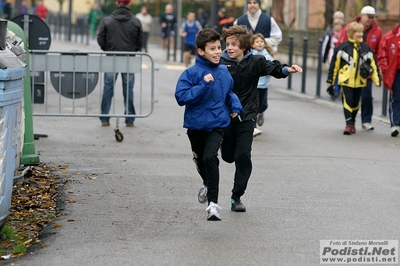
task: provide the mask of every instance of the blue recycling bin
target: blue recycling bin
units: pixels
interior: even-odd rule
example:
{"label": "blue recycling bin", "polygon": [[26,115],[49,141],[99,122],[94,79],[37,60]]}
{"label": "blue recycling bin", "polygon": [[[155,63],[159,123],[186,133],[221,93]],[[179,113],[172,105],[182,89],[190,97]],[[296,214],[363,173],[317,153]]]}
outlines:
{"label": "blue recycling bin", "polygon": [[5,50],[0,50],[0,153],[2,156],[0,162],[0,231],[4,226],[8,217],[11,205],[12,188],[15,174],[20,165],[20,159],[22,151],[22,140],[23,135],[22,131],[23,127],[21,125],[24,118],[20,116],[23,112],[23,79],[26,74],[25,68],[15,55]]}

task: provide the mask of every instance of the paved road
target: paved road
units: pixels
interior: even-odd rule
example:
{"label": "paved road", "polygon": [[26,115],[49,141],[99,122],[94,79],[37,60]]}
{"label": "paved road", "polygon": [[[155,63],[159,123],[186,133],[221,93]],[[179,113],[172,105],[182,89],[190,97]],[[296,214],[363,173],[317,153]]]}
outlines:
{"label": "paved road", "polygon": [[[154,113],[148,118],[136,120],[134,128],[121,128],[125,138],[122,143],[115,142],[111,128],[101,127],[98,118],[62,118],[34,117],[34,132],[49,134],[35,143],[41,160],[69,166],[68,170],[71,181],[67,186],[66,199],[74,199],[76,203],[66,204],[63,215],[57,220],[63,227],[50,230],[43,242],[48,247],[35,249],[32,253],[20,259],[2,263],[17,265],[276,265],[319,265],[319,241],[326,239],[400,239],[399,220],[400,185],[398,159],[400,139],[389,137],[389,127],[386,121],[374,120],[375,132],[363,132],[357,124],[358,133],[352,136],[343,136],[344,122],[342,110],[334,103],[272,87],[262,136],[255,138],[252,155],[254,168],[247,192],[242,198],[249,211],[245,213],[233,213],[228,209],[234,169],[233,165],[221,161],[220,205],[222,209],[222,222],[207,222],[205,216],[205,206],[197,203],[197,193],[200,181],[191,158],[189,142],[182,127],[183,109],[177,105],[173,96],[176,81],[182,70],[164,61],[158,51],[155,93],[158,101]],[[56,50],[66,46],[55,41]],[[95,175],[97,179],[86,178]],[[66,222],[71,218],[76,222]]]}

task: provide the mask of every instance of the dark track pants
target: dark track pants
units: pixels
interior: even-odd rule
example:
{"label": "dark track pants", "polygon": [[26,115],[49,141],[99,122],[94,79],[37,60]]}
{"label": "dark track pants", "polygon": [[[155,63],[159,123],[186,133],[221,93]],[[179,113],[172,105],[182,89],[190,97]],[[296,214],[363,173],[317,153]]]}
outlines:
{"label": "dark track pants", "polygon": [[203,180],[203,183],[208,186],[208,191],[207,196],[208,202],[218,203],[219,183],[219,166],[218,151],[221,144],[223,129],[215,129],[208,132],[204,131],[190,130],[189,129],[187,133],[190,141],[193,154],[193,159],[197,167],[199,173]]}
{"label": "dark track pants", "polygon": [[245,192],[252,170],[251,152],[253,139],[254,123],[253,119],[248,121],[238,122],[233,122],[225,129],[221,149],[222,159],[229,163],[235,162],[235,168],[234,185],[232,191],[232,199],[239,199]]}
{"label": "dark track pants", "polygon": [[363,88],[349,88],[351,87],[342,86],[342,100],[346,124],[349,124],[349,122],[355,122],[355,119],[360,106],[360,99],[362,92]]}
{"label": "dark track pants", "polygon": [[390,94],[389,110],[389,114],[391,126],[400,126],[400,70],[397,70],[394,82],[392,87],[393,93],[394,94]]}
{"label": "dark track pants", "polygon": [[362,123],[371,123],[372,119],[373,111],[373,106],[372,87],[372,80],[368,78],[366,87],[362,90],[361,103],[361,117]]}

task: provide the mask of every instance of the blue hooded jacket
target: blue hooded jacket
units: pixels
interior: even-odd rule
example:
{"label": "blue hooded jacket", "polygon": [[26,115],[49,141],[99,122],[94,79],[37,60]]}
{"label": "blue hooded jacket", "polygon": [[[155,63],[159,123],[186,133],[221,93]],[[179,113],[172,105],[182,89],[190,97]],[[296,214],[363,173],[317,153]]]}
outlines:
{"label": "blue hooded jacket", "polygon": [[[195,65],[187,69],[183,72],[178,80],[176,87],[175,96],[177,103],[181,106],[185,106],[184,123],[183,127],[194,130],[209,131],[216,128],[226,128],[230,123],[230,113],[241,113],[242,107],[237,95],[232,92],[233,84],[233,80],[225,65],[215,64],[198,55],[196,59]],[[210,73],[214,78],[214,82],[205,82],[203,77]]]}

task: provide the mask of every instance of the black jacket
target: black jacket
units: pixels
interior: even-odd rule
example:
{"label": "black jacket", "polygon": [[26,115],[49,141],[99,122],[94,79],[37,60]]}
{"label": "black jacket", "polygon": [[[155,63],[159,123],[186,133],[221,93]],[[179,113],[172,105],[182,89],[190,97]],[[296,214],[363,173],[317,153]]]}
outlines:
{"label": "black jacket", "polygon": [[97,38],[98,43],[103,51],[127,51],[132,52],[141,51],[142,45],[142,29],[141,22],[132,14],[131,10],[125,7],[119,7],[109,16],[103,19],[101,23],[99,28],[99,32]]}
{"label": "black jacket", "polygon": [[266,60],[265,56],[257,55],[253,55],[251,51],[246,52],[243,58],[239,63],[236,59],[231,59],[225,50],[222,55],[221,63],[226,65],[234,81],[233,91],[238,97],[242,105],[243,109],[241,114],[241,118],[243,121],[247,120],[256,119],[258,112],[257,88],[259,77],[263,76],[270,75],[276,78],[286,78],[289,73],[285,74],[281,70],[288,65],[282,64],[277,60],[272,61]]}

